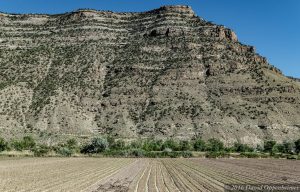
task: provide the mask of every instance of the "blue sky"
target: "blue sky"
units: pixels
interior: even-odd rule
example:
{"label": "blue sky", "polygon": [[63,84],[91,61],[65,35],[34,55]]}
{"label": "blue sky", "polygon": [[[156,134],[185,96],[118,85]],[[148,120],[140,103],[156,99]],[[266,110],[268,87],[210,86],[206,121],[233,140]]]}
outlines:
{"label": "blue sky", "polygon": [[218,24],[222,24],[234,30],[242,43],[255,46],[258,53],[268,58],[269,62],[282,70],[284,74],[300,78],[300,0],[0,0],[0,11],[14,13],[48,13],[52,14],[75,10],[79,8],[90,8],[99,10],[126,11],[143,11],[153,9],[163,5],[182,4],[192,6],[197,15],[207,20],[212,21]]}

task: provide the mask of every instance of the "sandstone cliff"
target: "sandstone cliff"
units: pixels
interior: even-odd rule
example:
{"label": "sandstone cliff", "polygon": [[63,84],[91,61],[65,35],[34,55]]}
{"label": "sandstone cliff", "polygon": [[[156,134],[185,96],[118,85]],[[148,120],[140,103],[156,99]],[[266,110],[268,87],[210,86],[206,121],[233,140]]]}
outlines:
{"label": "sandstone cliff", "polygon": [[286,77],[277,69],[268,63],[266,59],[257,54],[254,47],[241,44],[233,30],[206,21],[196,15],[189,6],[167,6],[144,13],[118,13],[103,11],[83,10],[57,15],[22,15],[0,14],[0,134],[10,136],[27,133],[32,133],[44,137],[56,137],[62,135],[85,135],[100,133],[129,138],[154,136],[159,138],[174,137],[182,139],[197,136],[205,138],[217,137],[229,144],[238,140],[245,143],[257,144],[266,139],[286,140],[300,138],[300,83]]}

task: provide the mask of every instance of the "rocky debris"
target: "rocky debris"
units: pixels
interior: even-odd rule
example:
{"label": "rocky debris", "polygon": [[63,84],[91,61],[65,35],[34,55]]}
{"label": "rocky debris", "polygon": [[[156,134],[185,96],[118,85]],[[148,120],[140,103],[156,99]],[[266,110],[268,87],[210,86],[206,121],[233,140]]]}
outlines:
{"label": "rocky debris", "polygon": [[[218,37],[223,40],[224,39],[231,40],[229,41],[237,42],[238,40],[237,36],[231,29],[227,29],[223,26],[218,26],[216,29],[217,34],[218,32]],[[255,52],[254,50],[251,52]]]}
{"label": "rocky debris", "polygon": [[108,11],[80,10],[65,14],[51,15],[21,15],[1,14],[0,19],[0,115],[0,133],[8,137],[20,133],[30,133],[39,135],[86,135],[100,133],[126,138],[149,137],[165,138],[170,137],[185,139],[199,135],[206,139],[216,136],[229,144],[238,141],[247,142],[254,145],[261,143],[266,138],[282,141],[299,137],[300,93],[299,82],[284,76],[281,71],[268,63],[267,59],[257,54],[254,47],[241,44],[233,31],[223,26],[214,24],[196,16],[189,6],[166,6],[155,10],[141,13],[116,13]]}

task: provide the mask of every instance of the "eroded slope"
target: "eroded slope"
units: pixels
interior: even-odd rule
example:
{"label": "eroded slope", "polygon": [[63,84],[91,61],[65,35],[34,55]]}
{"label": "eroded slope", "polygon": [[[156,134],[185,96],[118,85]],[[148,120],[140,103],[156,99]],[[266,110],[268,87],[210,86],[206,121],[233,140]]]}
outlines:
{"label": "eroded slope", "polygon": [[80,135],[103,133],[129,138],[143,136],[190,138],[199,134],[205,138],[217,137],[229,143],[239,140],[246,143],[258,144],[263,140],[272,138],[278,140],[294,139],[300,136],[300,126],[299,83],[282,75],[279,70],[268,64],[267,60],[256,53],[254,47],[240,44],[233,30],[210,23],[196,16],[190,7],[182,6],[170,6],[143,13],[118,13],[88,10],[84,10],[58,15],[14,15],[4,14],[0,15],[0,130],[4,136],[32,132],[40,135],[55,134],[75,134]]}

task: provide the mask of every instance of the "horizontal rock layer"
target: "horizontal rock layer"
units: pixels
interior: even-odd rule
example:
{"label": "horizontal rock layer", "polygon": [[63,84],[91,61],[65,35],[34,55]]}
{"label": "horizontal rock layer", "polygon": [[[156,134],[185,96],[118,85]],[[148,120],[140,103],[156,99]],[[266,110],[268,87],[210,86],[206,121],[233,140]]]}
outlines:
{"label": "horizontal rock layer", "polygon": [[155,137],[160,138],[173,137],[184,139],[200,136],[204,138],[218,137],[228,144],[238,141],[255,145],[266,139],[275,139],[281,141],[300,137],[300,124],[299,83],[283,75],[279,70],[268,63],[266,59],[257,54],[254,47],[241,44],[233,30],[208,22],[197,16],[189,6],[166,6],[152,11],[141,13],[119,13],[89,10],[80,10],[70,13],[55,15],[22,15],[0,14],[0,135],[11,135],[33,133],[42,137],[62,135],[82,135],[100,133],[129,138],[146,137]]}

